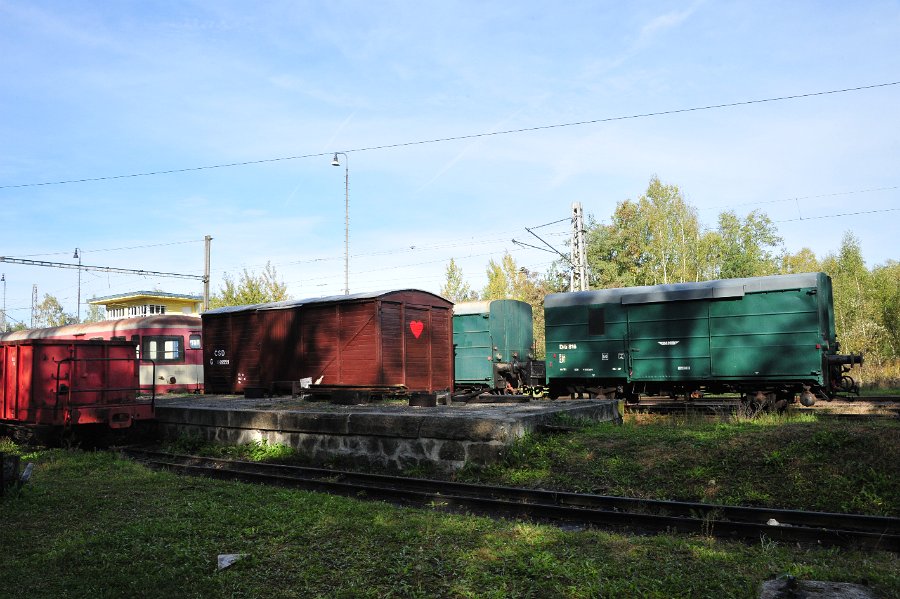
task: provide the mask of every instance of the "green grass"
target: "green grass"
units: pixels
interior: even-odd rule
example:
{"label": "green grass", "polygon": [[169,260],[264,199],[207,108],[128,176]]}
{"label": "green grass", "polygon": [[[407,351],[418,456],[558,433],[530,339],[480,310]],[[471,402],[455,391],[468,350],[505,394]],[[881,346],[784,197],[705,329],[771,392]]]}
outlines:
{"label": "green grass", "polygon": [[[0,500],[0,597],[62,598],[187,597],[754,597],[762,580],[787,572],[802,578],[868,583],[879,596],[896,596],[900,590],[900,559],[894,554],[786,546],[767,540],[747,545],[704,537],[668,536],[641,537],[600,531],[568,532],[549,526],[441,513],[298,491],[156,473],[107,453],[39,449],[23,456],[37,465],[31,484]],[[216,571],[216,557],[222,553],[241,553],[247,556],[225,571]],[[696,443],[709,443],[728,436],[714,430],[693,436]],[[830,448],[845,443],[840,437],[819,439]],[[585,440],[602,433],[601,429],[584,429]],[[0,443],[0,451],[24,451],[8,443]],[[629,472],[628,459],[620,459],[618,472]],[[552,447],[543,456],[551,460]]]}
{"label": "green grass", "polygon": [[870,396],[898,396],[900,399],[900,387],[892,386],[886,386],[884,387],[862,387],[859,395],[863,398]]}
{"label": "green grass", "polygon": [[789,417],[767,416],[751,420],[713,421],[698,418],[686,421],[654,416],[628,416],[623,426],[605,423],[591,425],[566,435],[534,435],[513,446],[498,465],[468,468],[458,475],[461,480],[528,486],[591,493],[702,502],[900,516],[900,462],[895,458],[900,445],[900,423],[890,419],[858,421],[818,420],[810,416]]}

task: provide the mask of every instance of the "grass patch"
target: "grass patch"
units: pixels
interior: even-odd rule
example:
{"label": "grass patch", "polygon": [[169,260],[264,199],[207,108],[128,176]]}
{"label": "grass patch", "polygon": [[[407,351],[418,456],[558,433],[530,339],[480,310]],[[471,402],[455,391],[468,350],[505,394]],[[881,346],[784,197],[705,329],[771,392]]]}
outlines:
{"label": "grass patch", "polygon": [[[896,555],[786,546],[771,542],[746,545],[702,537],[670,536],[639,537],[598,531],[568,532],[547,526],[395,507],[380,503],[232,482],[183,477],[149,470],[108,453],[40,449],[28,456],[37,466],[32,482],[14,497],[0,498],[1,597],[74,597],[108,598],[129,597],[564,597],[632,596],[655,597],[755,597],[759,582],[787,571],[801,578],[869,583],[878,596],[896,596],[900,590],[899,560]],[[558,439],[550,448],[535,451],[551,465],[574,450],[568,443]],[[216,571],[216,556],[221,553],[244,553],[247,557],[227,570]],[[589,445],[604,432],[592,426],[577,443]],[[690,443],[714,442],[701,436]],[[728,434],[712,432],[719,441]]]}
{"label": "grass patch", "polygon": [[530,435],[511,447],[500,463],[484,467],[469,467],[457,475],[461,480],[636,497],[798,509],[900,516],[900,463],[894,457],[900,443],[900,424],[890,419],[863,421],[818,420],[813,416],[765,416],[750,420],[716,421],[637,415],[627,416],[622,426],[601,422],[563,435]]}
{"label": "grass patch", "polygon": [[248,444],[235,446],[209,443],[197,437],[190,437],[186,436],[165,445],[161,449],[174,453],[184,453],[212,457],[261,462],[272,461],[299,461],[303,458],[295,449],[283,444],[270,444],[265,440],[261,440]]}

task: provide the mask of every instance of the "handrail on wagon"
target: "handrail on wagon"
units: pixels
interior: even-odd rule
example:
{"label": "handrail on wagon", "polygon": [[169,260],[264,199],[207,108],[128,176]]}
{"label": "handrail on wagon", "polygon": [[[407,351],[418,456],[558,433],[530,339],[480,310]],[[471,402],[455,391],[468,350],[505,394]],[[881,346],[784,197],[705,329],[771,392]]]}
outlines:
{"label": "handrail on wagon", "polygon": [[[92,362],[137,361],[139,365],[141,360],[137,358],[116,358],[118,357],[90,358],[67,357],[55,362],[57,366],[54,412],[58,411],[60,396],[65,395],[64,409],[70,406],[73,393],[77,393],[119,391],[135,391],[137,395],[142,390],[139,379],[137,387],[131,387],[111,388],[107,387],[93,388],[81,388],[73,390],[71,380],[73,369],[69,371],[69,384],[64,391],[60,391],[61,373],[61,367],[63,363]],[[156,365],[154,360],[143,360],[151,363],[153,367],[153,377],[151,387],[151,397],[150,401],[151,409],[155,411],[155,371]]]}

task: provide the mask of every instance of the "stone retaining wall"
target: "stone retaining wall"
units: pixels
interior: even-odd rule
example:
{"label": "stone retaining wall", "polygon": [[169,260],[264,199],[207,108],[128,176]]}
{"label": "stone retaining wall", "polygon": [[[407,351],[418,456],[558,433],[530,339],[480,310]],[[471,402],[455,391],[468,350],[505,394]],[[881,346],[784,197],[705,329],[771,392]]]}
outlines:
{"label": "stone retaining wall", "polygon": [[254,409],[174,405],[157,407],[161,433],[169,440],[187,436],[210,442],[233,445],[264,441],[270,444],[283,444],[297,449],[316,463],[336,462],[378,466],[398,470],[427,464],[446,471],[458,470],[467,462],[486,464],[497,460],[509,444],[542,424],[554,422],[559,414],[580,418],[621,422],[619,401],[593,401],[543,402],[541,406],[506,410],[495,408],[472,410],[461,408],[409,408],[401,410],[355,409],[317,411],[305,410]]}

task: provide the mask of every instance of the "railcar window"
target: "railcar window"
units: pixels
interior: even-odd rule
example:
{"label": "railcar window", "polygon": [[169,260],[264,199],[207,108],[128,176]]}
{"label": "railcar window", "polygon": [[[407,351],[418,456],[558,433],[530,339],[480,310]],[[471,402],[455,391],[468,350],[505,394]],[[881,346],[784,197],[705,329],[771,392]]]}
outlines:
{"label": "railcar window", "polygon": [[144,336],[142,344],[142,349],[143,359],[148,360],[153,360],[157,362],[180,362],[184,360],[183,345],[183,337],[179,336]]}
{"label": "railcar window", "polygon": [[192,334],[189,338],[189,349],[201,349],[201,339],[200,335]]}
{"label": "railcar window", "polygon": [[603,308],[593,307],[588,308],[588,334],[594,336],[605,335],[605,316]]}

